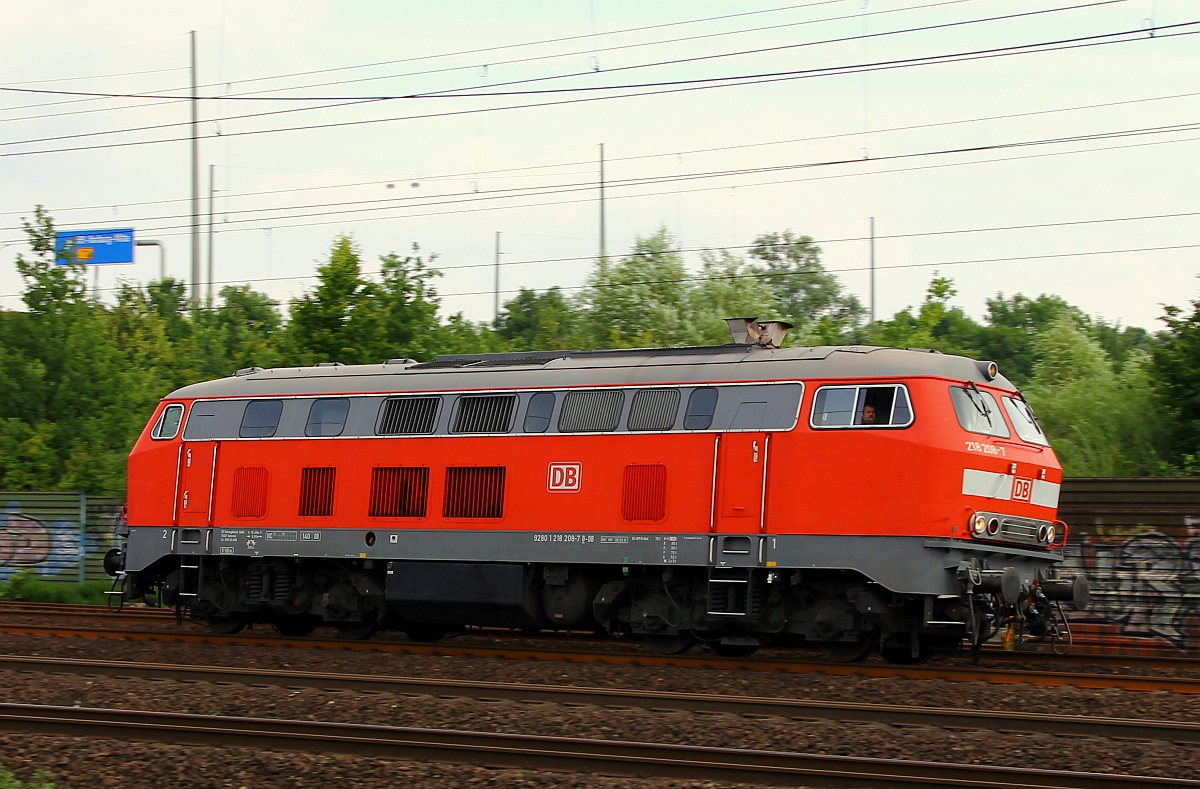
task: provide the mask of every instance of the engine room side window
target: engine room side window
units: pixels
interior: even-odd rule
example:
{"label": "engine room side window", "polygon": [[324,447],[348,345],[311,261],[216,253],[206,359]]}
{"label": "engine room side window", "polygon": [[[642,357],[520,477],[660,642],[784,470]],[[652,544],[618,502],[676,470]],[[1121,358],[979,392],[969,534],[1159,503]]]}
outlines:
{"label": "engine room side window", "polygon": [[678,389],[644,389],[637,392],[634,396],[627,422],[627,426],[630,431],[668,431],[674,426],[680,400],[680,393]]}
{"label": "engine room side window", "polygon": [[624,402],[624,393],[619,390],[595,390],[593,391],[575,391],[567,393],[559,418],[558,431],[564,433],[589,432],[610,432],[616,430],[619,422]]}
{"label": "engine room side window", "polygon": [[883,385],[879,386],[845,386],[823,387],[816,392],[810,423],[813,428],[894,427],[907,427],[913,423],[913,413],[906,387],[902,385]]}
{"label": "engine room side window", "polygon": [[966,431],[1003,438],[1010,438],[1010,431],[1001,414],[996,400],[990,393],[981,391],[973,387],[950,387],[950,394],[960,426]]}
{"label": "engine room side window", "polygon": [[451,433],[504,433],[508,432],[517,399],[515,395],[486,395],[482,396],[463,396],[458,398],[456,411]]}
{"label": "engine room side window", "polygon": [[343,398],[316,399],[311,405],[305,431],[305,435],[309,437],[329,437],[341,435],[345,427],[350,405],[350,400]]}
{"label": "engine room side window", "polygon": [[526,411],[523,428],[525,433],[545,433],[549,427],[556,400],[554,393],[543,392],[535,394],[530,398]]}
{"label": "engine room side window", "polygon": [[282,400],[252,400],[247,403],[238,435],[243,438],[271,437],[275,435],[283,407]]}
{"label": "engine room side window", "polygon": [[394,398],[385,401],[377,429],[377,435],[428,434],[433,432],[436,424],[441,398],[435,397],[414,397]]}
{"label": "engine room side window", "polygon": [[175,438],[178,434],[184,411],[183,404],[170,404],[164,410],[152,431],[151,437],[156,440],[166,440]]}
{"label": "engine room side window", "polygon": [[706,430],[711,426],[718,401],[718,389],[709,387],[695,389],[690,395],[684,419],[684,428],[688,430]]}
{"label": "engine room side window", "polygon": [[1005,408],[1014,427],[1019,437],[1026,442],[1046,446],[1050,445],[1032,409],[1026,401],[1006,396],[1002,398]]}

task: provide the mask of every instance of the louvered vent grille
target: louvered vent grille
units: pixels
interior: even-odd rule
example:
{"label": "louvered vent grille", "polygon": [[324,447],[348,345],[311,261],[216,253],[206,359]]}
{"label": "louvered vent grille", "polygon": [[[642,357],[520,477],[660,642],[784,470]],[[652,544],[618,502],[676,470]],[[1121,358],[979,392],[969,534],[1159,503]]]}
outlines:
{"label": "louvered vent grille", "polygon": [[378,435],[421,434],[432,433],[435,426],[440,399],[439,397],[408,397],[386,400],[377,431]]}
{"label": "louvered vent grille", "polygon": [[234,472],[232,492],[231,515],[236,518],[260,518],[266,515],[269,485],[269,473],[266,467],[237,467]]}
{"label": "louvered vent grille", "polygon": [[336,470],[332,467],[321,467],[319,468],[302,468],[302,474],[299,512],[299,516],[310,516],[323,517],[332,516],[333,510]]}
{"label": "louvered vent grille", "polygon": [[458,399],[452,433],[503,433],[508,432],[516,400],[516,396],[508,395],[500,396],[465,396]]}
{"label": "louvered vent grille", "polygon": [[429,473],[429,467],[378,467],[373,469],[369,511],[370,517],[404,517],[418,518],[426,516]]}
{"label": "louvered vent grille", "polygon": [[501,518],[503,514],[505,467],[448,467],[446,471],[446,481],[444,505],[444,518]]}
{"label": "louvered vent grille", "polygon": [[624,474],[622,502],[622,517],[627,521],[657,522],[665,518],[667,470],[664,464],[635,464],[626,466]]}
{"label": "louvered vent grille", "polygon": [[680,401],[680,394],[678,389],[647,389],[638,391],[634,397],[628,419],[628,427],[630,431],[649,430],[670,430],[674,425]]}
{"label": "louvered vent grille", "polygon": [[621,391],[601,390],[572,392],[566,395],[560,414],[558,426],[559,431],[567,433],[580,432],[603,432],[615,430],[619,421],[625,395]]}

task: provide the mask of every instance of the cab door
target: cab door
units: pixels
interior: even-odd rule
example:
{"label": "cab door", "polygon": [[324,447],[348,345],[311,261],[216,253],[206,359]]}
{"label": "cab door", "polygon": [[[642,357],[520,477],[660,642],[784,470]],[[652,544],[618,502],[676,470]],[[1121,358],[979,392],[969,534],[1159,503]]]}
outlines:
{"label": "cab door", "polygon": [[209,526],[212,521],[213,490],[219,441],[193,441],[183,443],[177,493],[177,524],[181,526]]}
{"label": "cab door", "polygon": [[760,432],[721,433],[718,449],[717,497],[714,523],[715,531],[729,533],[759,533],[764,527],[765,485],[769,443],[769,434]]}

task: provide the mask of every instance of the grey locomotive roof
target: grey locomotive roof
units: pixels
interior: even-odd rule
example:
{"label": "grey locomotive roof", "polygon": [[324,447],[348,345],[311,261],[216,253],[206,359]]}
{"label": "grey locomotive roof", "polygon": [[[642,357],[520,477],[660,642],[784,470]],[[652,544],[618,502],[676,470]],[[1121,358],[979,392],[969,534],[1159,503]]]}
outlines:
{"label": "grey locomotive roof", "polygon": [[905,350],[867,346],[828,346],[773,349],[748,344],[704,347],[439,356],[435,362],[419,364],[403,359],[375,365],[338,365],[241,371],[236,376],[190,385],[170,393],[169,398],[211,398],[265,395],[296,395],[334,393],[382,393],[422,391],[581,387],[593,385],[677,383],[932,376],[991,385],[1015,391],[1015,387],[1001,375],[988,383],[978,363],[968,358],[921,350]]}

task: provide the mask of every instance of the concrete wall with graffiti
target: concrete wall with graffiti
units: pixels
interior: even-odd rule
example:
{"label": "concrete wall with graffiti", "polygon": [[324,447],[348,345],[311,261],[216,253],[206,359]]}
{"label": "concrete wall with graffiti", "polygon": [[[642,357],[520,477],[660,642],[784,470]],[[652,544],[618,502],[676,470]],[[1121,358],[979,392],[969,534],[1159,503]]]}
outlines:
{"label": "concrete wall with graffiti", "polygon": [[6,581],[19,569],[28,569],[48,580],[78,583],[81,562],[88,580],[104,579],[101,563],[103,555],[113,545],[113,528],[120,511],[120,504],[114,499],[93,497],[69,492],[0,492],[0,581]]}
{"label": "concrete wall with graffiti", "polygon": [[1165,648],[1187,652],[1200,652],[1200,478],[1077,478],[1064,481],[1059,517],[1071,526],[1066,573],[1085,572],[1092,584],[1092,602],[1088,611],[1069,613],[1078,640],[1109,652],[1160,651]]}

